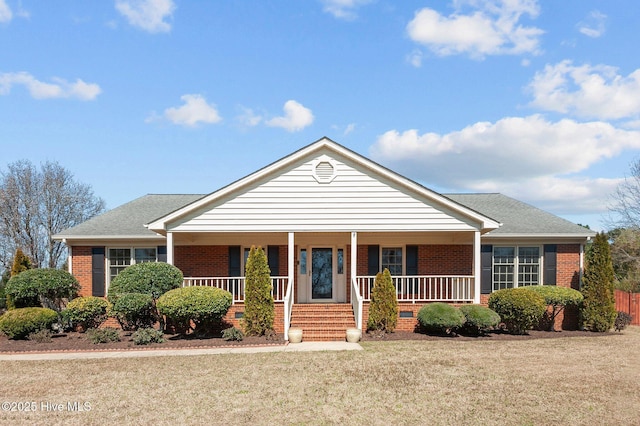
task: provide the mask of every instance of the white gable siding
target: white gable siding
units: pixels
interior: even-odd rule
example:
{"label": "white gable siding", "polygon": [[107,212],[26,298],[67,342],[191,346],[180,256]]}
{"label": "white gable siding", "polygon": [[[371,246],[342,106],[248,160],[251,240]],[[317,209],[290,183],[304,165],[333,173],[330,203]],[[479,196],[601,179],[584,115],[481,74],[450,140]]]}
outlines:
{"label": "white gable siding", "polygon": [[322,156],[292,168],[242,191],[231,199],[218,200],[201,211],[178,221],[174,226],[170,225],[168,229],[175,232],[218,231],[262,232],[269,231],[344,231],[443,230],[472,230],[472,226],[425,203],[418,199],[334,158],[330,159],[337,170],[331,183],[320,183],[313,173],[314,166],[328,157]]}

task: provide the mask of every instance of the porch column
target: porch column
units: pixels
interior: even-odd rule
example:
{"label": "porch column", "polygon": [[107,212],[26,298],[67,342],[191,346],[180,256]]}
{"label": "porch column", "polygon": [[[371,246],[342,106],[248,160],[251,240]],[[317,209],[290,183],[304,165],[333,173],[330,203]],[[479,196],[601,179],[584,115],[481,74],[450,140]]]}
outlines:
{"label": "porch column", "polygon": [[173,233],[171,232],[167,232],[166,239],[167,239],[166,244],[167,242],[167,263],[173,266],[174,262],[174,250]]}
{"label": "porch column", "polygon": [[356,281],[357,271],[357,232],[351,232],[351,254],[350,261],[351,279],[349,283],[347,283],[347,287],[351,289],[352,283]]}
{"label": "porch column", "polygon": [[[290,287],[294,285],[294,279],[296,270],[295,259],[295,251],[294,236],[294,232],[289,232],[288,235],[288,278]],[[294,288],[292,287],[291,297],[294,297]]]}
{"label": "porch column", "polygon": [[481,286],[481,250],[480,231],[474,231],[474,241],[473,245],[474,255],[473,263],[474,287],[474,294],[473,298],[474,304],[480,304]]}

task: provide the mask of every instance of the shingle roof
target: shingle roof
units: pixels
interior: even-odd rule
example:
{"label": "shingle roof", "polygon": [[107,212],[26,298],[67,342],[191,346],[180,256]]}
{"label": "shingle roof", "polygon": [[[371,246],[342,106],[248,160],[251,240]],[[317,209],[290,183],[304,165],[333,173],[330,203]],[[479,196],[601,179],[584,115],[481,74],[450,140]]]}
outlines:
{"label": "shingle roof", "polygon": [[156,236],[155,232],[149,231],[144,225],[175,210],[201,198],[203,194],[148,194],[111,210],[105,213],[64,231],[54,236],[55,239],[72,238],[107,237],[145,237]]}
{"label": "shingle roof", "polygon": [[502,223],[501,227],[486,234],[487,236],[530,235],[561,235],[581,237],[594,236],[594,232],[555,215],[510,197],[497,193],[475,193],[471,194],[442,194],[451,199],[498,221]]}

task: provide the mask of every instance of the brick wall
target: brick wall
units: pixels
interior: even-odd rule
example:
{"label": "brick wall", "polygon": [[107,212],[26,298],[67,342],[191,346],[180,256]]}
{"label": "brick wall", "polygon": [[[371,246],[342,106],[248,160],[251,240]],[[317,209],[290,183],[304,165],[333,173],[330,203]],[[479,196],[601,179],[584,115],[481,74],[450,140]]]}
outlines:
{"label": "brick wall", "polygon": [[422,245],[418,247],[418,275],[473,275],[473,246],[469,245]]}
{"label": "brick wall", "polygon": [[229,255],[227,246],[175,246],[174,251],[174,265],[180,269],[185,277],[213,277],[228,276]]}
{"label": "brick wall", "polygon": [[72,258],[72,273],[78,281],[81,287],[79,294],[83,297],[92,296],[92,247],[74,246],[72,249],[73,260]]}

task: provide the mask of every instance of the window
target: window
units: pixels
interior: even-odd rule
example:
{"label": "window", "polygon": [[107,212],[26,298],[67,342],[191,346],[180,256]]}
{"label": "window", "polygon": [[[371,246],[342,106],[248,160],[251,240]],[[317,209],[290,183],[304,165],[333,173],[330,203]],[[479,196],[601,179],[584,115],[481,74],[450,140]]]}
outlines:
{"label": "window", "polygon": [[382,250],[381,263],[381,267],[383,271],[386,267],[392,276],[399,276],[403,275],[403,268],[402,249],[401,247],[391,248],[387,248],[383,247]]}
{"label": "window", "polygon": [[493,291],[503,289],[540,284],[540,247],[494,247],[493,254]]}
{"label": "window", "polygon": [[344,274],[344,250],[340,247],[337,251],[337,260],[338,264],[337,271],[338,274]]}
{"label": "window", "polygon": [[153,262],[157,262],[157,250],[154,246],[153,248],[112,248],[108,250],[109,280],[110,281],[128,266],[138,263]]}

